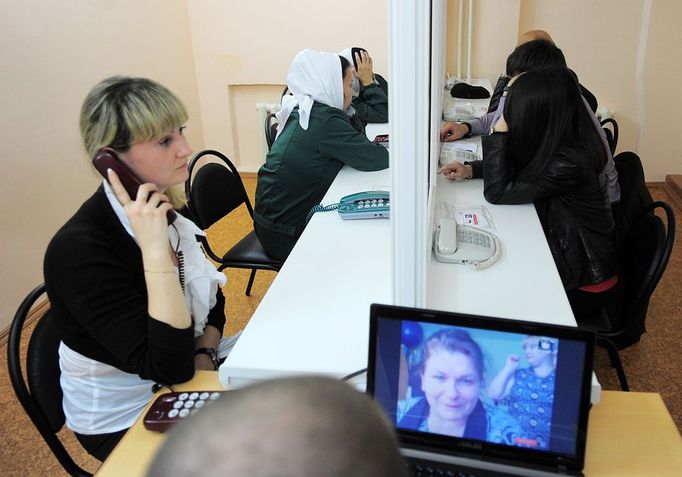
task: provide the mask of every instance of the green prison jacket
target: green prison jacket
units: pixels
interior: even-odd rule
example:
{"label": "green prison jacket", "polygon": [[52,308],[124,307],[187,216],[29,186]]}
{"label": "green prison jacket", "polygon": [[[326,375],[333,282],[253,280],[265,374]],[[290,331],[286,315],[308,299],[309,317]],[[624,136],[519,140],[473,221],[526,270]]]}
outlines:
{"label": "green prison jacket", "polygon": [[352,105],[355,110],[358,117],[364,123],[387,123],[389,118],[388,111],[388,85],[386,80],[381,76],[376,73],[375,78],[376,82],[361,89],[359,96],[353,99]]}
{"label": "green prison jacket", "polygon": [[[360,171],[377,171],[388,167],[388,150],[382,146],[372,143],[366,136],[355,129],[344,111],[315,101],[311,113],[308,130],[300,127],[298,109],[292,112],[281,134],[276,140],[266,158],[266,162],[258,171],[254,216],[254,224],[258,236],[267,253],[281,244],[271,244],[273,231],[278,240],[289,241],[287,247],[289,252],[305,227],[307,214],[313,206],[319,204],[344,163]],[[275,256],[282,254],[270,253]]]}

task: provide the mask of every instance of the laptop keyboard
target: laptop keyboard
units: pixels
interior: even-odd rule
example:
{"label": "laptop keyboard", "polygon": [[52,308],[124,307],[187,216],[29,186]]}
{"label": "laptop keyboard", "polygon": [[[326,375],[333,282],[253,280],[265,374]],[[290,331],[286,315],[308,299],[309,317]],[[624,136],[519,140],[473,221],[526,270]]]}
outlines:
{"label": "laptop keyboard", "polygon": [[504,477],[519,477],[512,474],[482,469],[478,469],[454,464],[449,464],[414,458],[407,456],[408,472],[411,477]]}

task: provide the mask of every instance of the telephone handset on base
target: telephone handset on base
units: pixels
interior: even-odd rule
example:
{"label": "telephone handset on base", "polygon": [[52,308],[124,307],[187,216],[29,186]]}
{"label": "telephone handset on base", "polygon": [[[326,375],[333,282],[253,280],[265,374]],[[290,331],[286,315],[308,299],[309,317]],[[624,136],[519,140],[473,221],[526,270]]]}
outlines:
{"label": "telephone handset on base", "polygon": [[[135,200],[137,196],[137,192],[141,182],[130,169],[129,167],[122,162],[114,150],[109,148],[103,148],[96,155],[92,162],[96,170],[108,181],[107,169],[112,169],[118,176],[120,181],[131,199]],[[171,209],[167,213],[167,219],[169,226],[173,223],[177,216],[175,211]]]}
{"label": "telephone handset on base", "polygon": [[476,270],[484,269],[495,263],[501,254],[499,239],[492,233],[476,228],[457,224],[455,220],[448,218],[442,218],[439,223],[434,233],[433,248],[436,260],[442,262],[464,264]]}

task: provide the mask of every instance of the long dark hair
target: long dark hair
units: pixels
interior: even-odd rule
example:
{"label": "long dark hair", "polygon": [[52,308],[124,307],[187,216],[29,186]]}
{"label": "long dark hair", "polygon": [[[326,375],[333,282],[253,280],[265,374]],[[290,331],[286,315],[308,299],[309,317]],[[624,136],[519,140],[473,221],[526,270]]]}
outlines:
{"label": "long dark hair", "polygon": [[603,170],[607,159],[606,150],[590,117],[589,112],[581,95],[575,75],[566,68],[550,68],[530,71],[520,76],[509,89],[504,109],[504,117],[509,127],[508,140],[508,153],[516,177],[525,181],[537,180],[558,148],[567,146],[578,147],[584,151],[585,167],[592,169],[598,173]]}
{"label": "long dark hair", "polygon": [[512,53],[508,56],[506,63],[506,72],[507,76],[512,77],[525,72],[541,68],[562,67],[567,67],[566,61],[562,51],[554,44],[545,40],[539,39],[524,43],[516,47]]}

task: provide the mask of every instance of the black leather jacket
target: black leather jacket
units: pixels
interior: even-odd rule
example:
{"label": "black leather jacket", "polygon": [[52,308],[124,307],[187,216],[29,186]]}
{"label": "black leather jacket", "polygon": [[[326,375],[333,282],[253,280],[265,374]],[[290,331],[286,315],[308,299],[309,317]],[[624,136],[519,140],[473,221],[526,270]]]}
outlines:
{"label": "black leather jacket", "polygon": [[506,158],[507,133],[497,133],[482,137],[483,163],[473,164],[474,177],[482,175],[484,179],[484,196],[488,202],[498,204],[517,204],[533,202],[564,286],[568,290],[587,285],[599,283],[617,274],[617,261],[613,237],[614,222],[608,198],[605,171],[598,174],[584,168],[583,152],[577,147],[565,147],[557,151],[538,180],[531,182],[515,181],[509,162]]}

